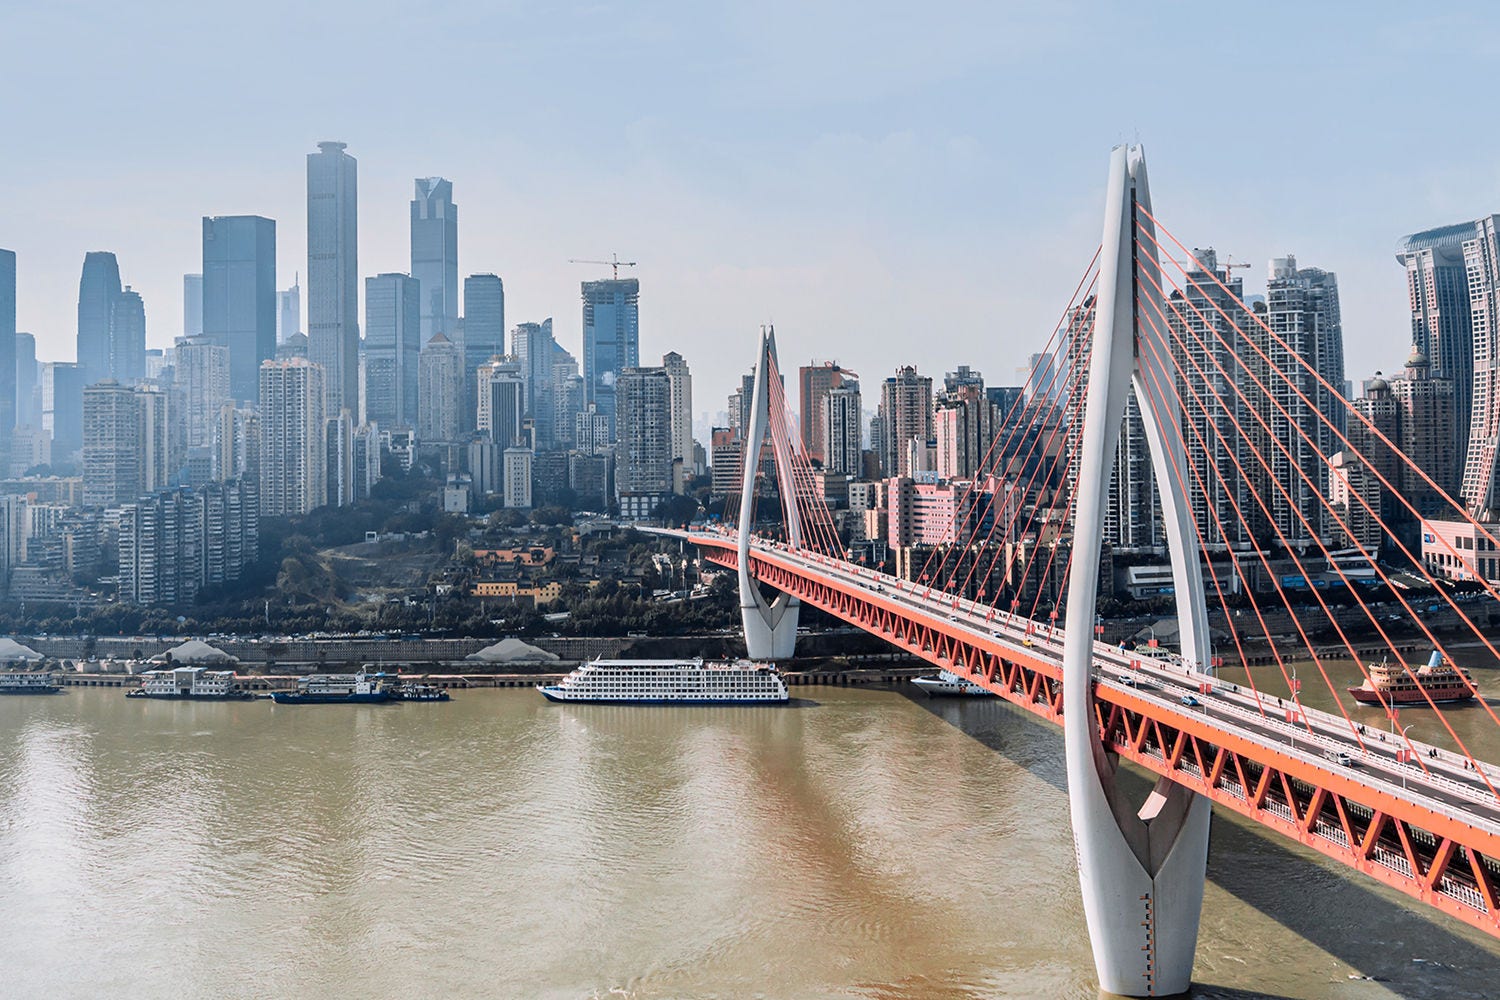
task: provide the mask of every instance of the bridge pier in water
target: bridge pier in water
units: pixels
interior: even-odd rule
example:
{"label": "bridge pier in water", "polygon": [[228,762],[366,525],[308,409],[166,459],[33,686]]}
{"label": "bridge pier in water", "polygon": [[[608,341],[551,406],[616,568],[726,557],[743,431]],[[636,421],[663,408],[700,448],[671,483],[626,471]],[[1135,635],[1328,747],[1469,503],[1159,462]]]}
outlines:
{"label": "bridge pier in water", "polygon": [[[785,660],[793,658],[801,604],[798,597],[782,592],[769,602],[750,573],[750,544],[754,526],[755,484],[761,450],[767,434],[770,409],[768,376],[775,353],[774,327],[762,327],[754,377],[750,418],[742,453],[742,483],[737,552],[741,615],[748,657],[758,660]],[[795,549],[802,544],[801,525],[795,503],[786,503],[787,540]],[[776,464],[779,484],[784,498],[792,495],[790,477],[779,460]]]}
{"label": "bridge pier in water", "polygon": [[1184,659],[1197,667],[1209,663],[1207,613],[1196,538],[1183,488],[1185,461],[1180,435],[1167,433],[1161,422],[1179,418],[1177,405],[1163,406],[1162,387],[1173,383],[1150,360],[1170,355],[1141,349],[1141,341],[1156,335],[1141,326],[1137,278],[1144,273],[1155,280],[1158,264],[1154,253],[1141,250],[1133,234],[1151,211],[1145,164],[1140,149],[1120,146],[1112,153],[1093,339],[1078,468],[1073,560],[1070,572],[1063,664],[1063,718],[1071,817],[1085,913],[1102,990],[1125,996],[1161,996],[1185,993],[1190,987],[1204,889],[1211,809],[1208,800],[1163,777],[1138,810],[1116,784],[1118,760],[1101,744],[1093,699],[1093,629],[1107,492],[1128,394],[1134,391],[1140,404],[1160,496],[1171,557]]}

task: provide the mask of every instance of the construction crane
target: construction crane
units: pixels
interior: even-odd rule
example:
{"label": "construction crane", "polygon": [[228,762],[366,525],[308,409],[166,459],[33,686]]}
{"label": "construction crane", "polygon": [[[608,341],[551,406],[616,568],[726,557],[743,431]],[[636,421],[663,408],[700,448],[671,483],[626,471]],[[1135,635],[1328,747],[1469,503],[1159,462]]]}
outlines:
{"label": "construction crane", "polygon": [[637,266],[636,262],[630,261],[620,261],[617,254],[612,253],[612,260],[569,259],[569,263],[612,266],[613,280],[618,280],[618,270],[620,266],[631,267]]}

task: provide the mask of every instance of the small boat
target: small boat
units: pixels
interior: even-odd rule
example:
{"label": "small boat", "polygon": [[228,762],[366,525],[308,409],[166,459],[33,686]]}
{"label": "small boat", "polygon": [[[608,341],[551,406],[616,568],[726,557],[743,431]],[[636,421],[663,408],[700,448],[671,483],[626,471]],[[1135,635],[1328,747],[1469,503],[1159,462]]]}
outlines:
{"label": "small boat", "polygon": [[1426,665],[1415,670],[1385,662],[1368,665],[1369,680],[1346,689],[1359,703],[1378,704],[1383,700],[1387,705],[1422,705],[1466,702],[1475,698],[1477,689],[1468,671],[1445,663],[1441,652],[1434,650]]}
{"label": "small boat", "polygon": [[310,675],[298,678],[298,688],[294,691],[274,691],[271,698],[277,704],[297,705],[302,704],[379,704],[393,700],[389,689],[382,679],[383,675],[373,675],[362,672],[355,674],[336,674]]}
{"label": "small boat", "polygon": [[912,683],[931,697],[997,697],[994,693],[979,685],[966,680],[947,670],[943,670],[937,675],[914,677]]}
{"label": "small boat", "polygon": [[61,693],[62,689],[50,672],[25,672],[23,673],[0,673],[0,695],[51,694]]}
{"label": "small boat", "polygon": [[540,692],[551,702],[707,705],[785,704],[790,700],[785,681],[773,665],[745,660],[710,662],[700,659],[682,660],[609,660],[601,658],[584,664],[554,685],[537,685]]}
{"label": "small boat", "polygon": [[210,671],[202,667],[177,667],[170,669],[157,669],[143,672],[141,685],[126,692],[126,697],[168,700],[251,700],[255,695],[239,686],[235,671]]}

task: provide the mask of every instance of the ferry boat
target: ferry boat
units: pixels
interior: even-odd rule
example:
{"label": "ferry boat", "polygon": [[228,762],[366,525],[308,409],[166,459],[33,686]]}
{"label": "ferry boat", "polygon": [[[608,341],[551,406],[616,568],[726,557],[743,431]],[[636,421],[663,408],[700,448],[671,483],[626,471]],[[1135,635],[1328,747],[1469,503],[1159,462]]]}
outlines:
{"label": "ferry boat", "polygon": [[170,669],[156,669],[141,673],[142,683],[126,693],[126,697],[135,698],[178,700],[248,700],[254,697],[252,693],[240,687],[235,671],[211,671],[201,667],[178,667]]}
{"label": "ferry boat", "polygon": [[276,691],[272,693],[272,700],[278,704],[363,704],[384,703],[392,700],[391,693],[383,681],[383,675],[374,675],[361,672],[356,674],[334,674],[310,675],[298,678],[298,686],[296,691]]}
{"label": "ferry boat", "polygon": [[57,684],[52,674],[45,672],[26,672],[22,673],[0,673],[0,695],[45,694],[56,694],[62,691],[61,685]]}
{"label": "ferry boat", "polygon": [[994,693],[979,685],[968,681],[949,671],[943,669],[939,674],[912,678],[912,683],[931,697],[997,697]]}
{"label": "ferry boat", "polygon": [[687,660],[613,660],[600,658],[579,667],[554,685],[538,685],[538,689],[549,701],[591,703],[713,705],[744,704],[785,704],[790,700],[785,681],[773,665],[745,660],[708,662],[700,658]]}
{"label": "ferry boat", "polygon": [[1472,677],[1467,670],[1444,663],[1442,654],[1435,649],[1426,665],[1410,672],[1399,664],[1380,663],[1368,665],[1369,679],[1360,685],[1347,688],[1356,701],[1366,704],[1378,704],[1383,697],[1386,704],[1413,705],[1451,703],[1470,701],[1477,695]]}

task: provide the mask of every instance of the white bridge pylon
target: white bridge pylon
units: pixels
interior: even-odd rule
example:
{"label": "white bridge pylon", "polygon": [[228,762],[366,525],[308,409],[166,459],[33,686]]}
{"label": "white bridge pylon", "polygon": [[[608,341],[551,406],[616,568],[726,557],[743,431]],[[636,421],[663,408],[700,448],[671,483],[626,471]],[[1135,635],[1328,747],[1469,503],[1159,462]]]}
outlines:
{"label": "white bridge pylon", "polygon": [[1180,405],[1171,397],[1174,375],[1160,367],[1172,355],[1164,334],[1143,317],[1160,314],[1158,259],[1136,236],[1137,227],[1153,230],[1145,161],[1140,147],[1120,146],[1112,152],[1090,364],[1078,465],[1073,558],[1069,577],[1063,671],[1064,734],[1071,816],[1085,913],[1102,990],[1125,996],[1167,996],[1189,990],[1203,898],[1209,833],[1210,802],[1163,777],[1139,809],[1128,803],[1116,783],[1117,762],[1100,743],[1092,697],[1093,628],[1107,492],[1128,393],[1136,394],[1152,459],[1170,553],[1184,660],[1198,669],[1209,663],[1207,608],[1192,512],[1181,484],[1188,481],[1181,434],[1171,422],[1180,421]]}
{"label": "white bridge pylon", "polygon": [[[751,409],[742,452],[742,485],[737,552],[741,612],[748,657],[758,660],[787,660],[794,655],[801,599],[784,592],[768,603],[750,572],[750,545],[754,523],[754,495],[762,448],[769,428],[769,375],[776,357],[774,327],[761,328],[757,361],[754,368]],[[787,538],[792,548],[800,548],[803,540],[789,460],[778,447],[775,463],[779,490],[783,500]]]}

